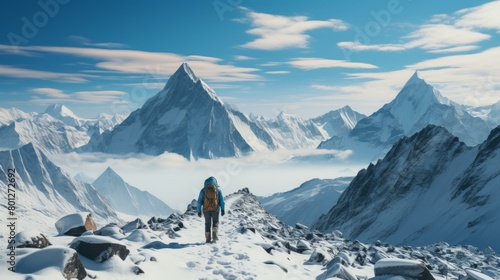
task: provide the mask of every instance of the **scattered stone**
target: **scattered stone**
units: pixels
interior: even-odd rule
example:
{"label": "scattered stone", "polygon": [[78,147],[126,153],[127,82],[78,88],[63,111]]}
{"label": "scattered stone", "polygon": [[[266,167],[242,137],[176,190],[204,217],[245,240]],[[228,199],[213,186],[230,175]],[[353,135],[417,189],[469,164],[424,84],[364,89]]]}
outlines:
{"label": "scattered stone", "polygon": [[397,259],[393,258],[385,258],[387,259],[382,259],[375,263],[375,276],[392,275],[405,277],[406,279],[417,280],[433,280],[435,279],[422,261],[418,260]]}
{"label": "scattered stone", "polygon": [[325,261],[328,254],[322,249],[320,248],[316,248],[312,253],[309,259],[308,258],[308,262],[315,263],[322,263]]}
{"label": "scattered stone", "polygon": [[141,267],[136,266],[135,265],[132,269],[132,271],[137,275],[146,273],[140,268]]}
{"label": "scattered stone", "polygon": [[298,253],[302,253],[308,250],[311,250],[311,246],[310,243],[304,240],[299,240],[296,247]]}
{"label": "scattered stone", "polygon": [[295,226],[296,229],[303,230],[307,230],[310,229],[306,226],[300,223],[296,223]]}
{"label": "scattered stone", "polygon": [[331,261],[327,266],[327,270],[322,274],[320,279],[339,278],[339,279],[348,280],[358,280],[358,278],[349,271],[347,270],[345,266],[339,263],[331,264]]}
{"label": "scattered stone", "polygon": [[118,255],[124,261],[130,251],[126,247],[123,243],[112,238],[103,236],[82,236],[74,239],[70,246],[71,248],[76,250],[80,254],[94,261],[102,263],[110,258],[115,255]]}
{"label": "scattered stone", "polygon": [[121,228],[121,229],[123,233],[127,233],[132,231],[136,229],[147,229],[149,228],[147,224],[143,222],[140,218],[137,218],[136,220],[129,222]]}
{"label": "scattered stone", "polygon": [[478,271],[473,269],[465,269],[465,270],[467,277],[463,279],[468,280],[492,280],[495,279]]}
{"label": "scattered stone", "polygon": [[52,245],[45,235],[34,230],[27,230],[19,232],[15,235],[15,246],[18,248],[44,248],[48,246]]}
{"label": "scattered stone", "polygon": [[288,269],[282,265],[279,264],[271,260],[267,261],[265,261],[264,264],[270,264],[275,265],[279,267],[286,273],[288,273]]}

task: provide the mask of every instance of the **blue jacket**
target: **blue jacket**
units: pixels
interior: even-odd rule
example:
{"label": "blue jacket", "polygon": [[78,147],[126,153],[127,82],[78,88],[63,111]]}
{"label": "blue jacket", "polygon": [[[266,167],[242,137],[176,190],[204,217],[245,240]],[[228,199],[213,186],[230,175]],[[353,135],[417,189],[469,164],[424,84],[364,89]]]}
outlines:
{"label": "blue jacket", "polygon": [[[202,210],[202,205],[204,200],[205,190],[203,187],[200,191],[197,203],[197,212],[201,212]],[[222,194],[222,192],[219,187],[217,187],[218,197],[218,201],[220,209],[225,211],[225,207],[224,198]]]}

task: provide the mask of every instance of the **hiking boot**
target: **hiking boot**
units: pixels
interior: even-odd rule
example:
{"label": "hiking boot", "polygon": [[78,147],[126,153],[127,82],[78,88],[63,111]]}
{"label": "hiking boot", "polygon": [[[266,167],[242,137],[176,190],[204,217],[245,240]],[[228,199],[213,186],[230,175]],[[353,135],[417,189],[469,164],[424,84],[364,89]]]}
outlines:
{"label": "hiking boot", "polygon": [[206,243],[210,243],[211,241],[211,237],[210,232],[205,232],[206,242]]}
{"label": "hiking boot", "polygon": [[218,238],[217,233],[218,229],[217,227],[213,227],[212,232],[212,237],[213,241],[218,241]]}

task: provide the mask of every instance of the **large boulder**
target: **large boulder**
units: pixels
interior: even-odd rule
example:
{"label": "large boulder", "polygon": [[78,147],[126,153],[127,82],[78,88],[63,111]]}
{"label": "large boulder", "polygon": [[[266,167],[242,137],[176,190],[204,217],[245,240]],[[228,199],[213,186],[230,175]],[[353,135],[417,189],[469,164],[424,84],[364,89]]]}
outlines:
{"label": "large boulder", "polygon": [[109,224],[94,232],[95,235],[108,236],[118,240],[120,240],[126,237],[123,232],[122,229],[115,224]]}
{"label": "large boulder", "polygon": [[16,268],[16,273],[31,274],[35,273],[38,271],[52,267],[59,269],[64,279],[86,279],[87,273],[79,257],[78,253],[74,250],[66,247],[58,246],[51,246],[33,252],[27,255],[22,257],[17,261]]}
{"label": "large boulder", "polygon": [[91,216],[90,212],[80,212],[78,213],[70,214],[63,217],[58,220],[55,225],[57,230],[60,235],[81,236],[84,232],[89,231],[93,231],[97,230],[96,225]]}
{"label": "large boulder", "polygon": [[430,272],[422,261],[418,260],[414,260],[391,258],[387,258],[379,260],[375,264],[375,276],[391,275],[396,276],[401,276],[409,280],[435,280],[434,276]]}
{"label": "large boulder", "polygon": [[327,264],[326,271],[317,278],[322,279],[331,279],[329,278],[348,280],[357,280],[358,278],[352,273],[343,265],[339,263],[335,263],[331,262]]}
{"label": "large boulder", "polygon": [[125,244],[117,240],[110,237],[102,236],[90,235],[88,236],[82,236],[74,239],[70,246],[72,248],[76,250],[80,254],[91,260],[102,263],[110,258],[115,255],[118,255],[124,261],[130,252],[127,248]]}
{"label": "large boulder", "polygon": [[35,230],[27,230],[19,232],[18,232],[15,237],[15,246],[18,248],[44,248],[48,246],[52,245],[45,235]]}

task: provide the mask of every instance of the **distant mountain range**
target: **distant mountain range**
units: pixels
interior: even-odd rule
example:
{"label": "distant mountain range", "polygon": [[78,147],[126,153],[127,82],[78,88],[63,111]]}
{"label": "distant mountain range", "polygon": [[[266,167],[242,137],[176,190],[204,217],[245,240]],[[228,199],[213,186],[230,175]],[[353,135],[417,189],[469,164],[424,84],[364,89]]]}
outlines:
{"label": "distant mountain range", "polygon": [[311,226],[321,215],[326,214],[337,201],[341,194],[347,187],[353,178],[351,177],[343,177],[334,179],[312,179],[302,184],[297,188],[286,192],[273,194],[272,196],[258,198],[259,201],[268,212],[274,215],[286,224],[293,226],[298,223],[308,226]]}
{"label": "distant mountain range", "polygon": [[[474,146],[485,140],[490,130],[500,124],[500,102],[489,106],[475,107],[460,105],[444,97],[416,72],[406,83],[396,98],[368,117],[346,106],[312,119],[304,119],[283,113],[272,119],[244,114],[231,106],[224,104],[212,89],[201,79],[197,77],[185,62],[169,79],[163,90],[145,102],[143,106],[129,115],[101,115],[94,119],[81,119],[63,105],[50,105],[43,114],[26,113],[16,109],[0,109],[0,149],[16,149],[30,142],[46,153],[89,152],[99,152],[115,154],[141,153],[155,155],[166,153],[176,153],[188,159],[213,158],[242,156],[252,152],[282,149],[291,150],[309,148],[351,150],[350,159],[373,160],[380,158],[402,137],[414,134],[429,124],[441,125],[469,146]],[[315,156],[319,159],[325,156]]]}
{"label": "distant mountain range", "polygon": [[318,145],[322,149],[338,149],[342,150],[349,149],[354,151],[356,157],[363,157],[369,159],[375,159],[383,156],[390,148],[395,143],[404,136],[409,136],[419,131],[429,124],[441,126],[445,128],[467,145],[474,146],[479,144],[486,139],[491,129],[500,124],[498,117],[500,113],[500,101],[497,105],[477,109],[460,105],[442,96],[440,92],[426,82],[416,71],[413,76],[408,80],[395,99],[371,115],[360,120],[346,136],[334,136]]}
{"label": "distant mountain range", "polygon": [[[230,157],[244,155],[254,151],[273,150],[281,148],[294,149],[307,147],[314,148],[323,140],[331,136],[311,120],[305,120],[282,113],[275,120],[266,120],[260,117],[248,117],[235,109],[225,105],[205,82],[197,77],[189,66],[185,62],[169,79],[164,89],[150,99],[139,109],[133,112],[127,119],[112,130],[92,138],[89,143],[78,150],[85,152],[101,152],[117,154],[136,153],[142,153],[157,155],[167,152],[177,153],[188,159]],[[329,127],[345,124],[337,119],[332,119],[331,125],[326,125],[330,121],[326,117],[317,121]],[[346,118],[351,124],[357,120],[358,115]]]}
{"label": "distant mountain range", "polygon": [[95,119],[83,119],[78,117],[70,110],[66,106],[56,104],[48,107],[45,112],[41,114],[33,113],[26,113],[16,109],[6,109],[0,108],[0,149],[6,150],[19,148],[29,143],[33,143],[34,145],[45,153],[66,153],[86,144],[94,134],[99,134],[106,130],[112,129],[116,125],[122,121],[127,116],[119,114],[114,116],[102,114]]}
{"label": "distant mountain range", "polygon": [[336,205],[314,224],[314,228],[327,232],[336,229],[342,231],[347,237],[364,241],[374,241],[378,239],[396,244],[420,245],[443,241],[455,244],[473,244],[480,247],[491,246],[496,250],[500,250],[500,219],[498,215],[500,211],[500,170],[498,166],[500,159],[500,126],[491,131],[488,138],[478,146],[468,147],[444,128],[433,125],[429,125],[411,137],[404,137],[395,144],[383,159],[360,171],[340,197]]}

